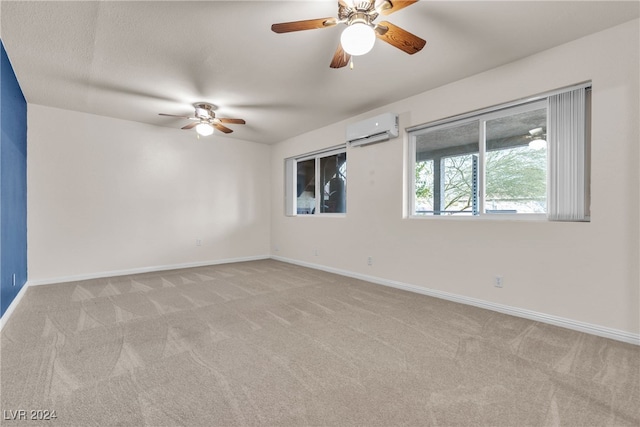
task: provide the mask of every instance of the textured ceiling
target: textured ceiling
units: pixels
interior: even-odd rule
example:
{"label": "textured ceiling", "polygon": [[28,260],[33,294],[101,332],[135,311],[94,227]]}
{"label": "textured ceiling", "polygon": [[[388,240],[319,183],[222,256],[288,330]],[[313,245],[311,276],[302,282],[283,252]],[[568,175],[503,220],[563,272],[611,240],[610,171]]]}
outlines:
{"label": "textured ceiling", "polygon": [[176,1],[106,1],[0,1],[0,34],[28,102],[175,128],[189,122],[157,115],[161,113],[193,115],[192,102],[204,101],[217,105],[217,116],[244,118],[247,125],[230,125],[234,132],[230,137],[271,144],[515,60],[638,17],[639,3],[604,1],[512,1],[508,2],[422,1],[384,18],[428,41],[423,51],[411,56],[378,40],[371,53],[355,59],[355,70],[328,68],[343,26],[278,35],[270,31],[271,23],[337,16],[337,1],[204,1],[198,2]]}

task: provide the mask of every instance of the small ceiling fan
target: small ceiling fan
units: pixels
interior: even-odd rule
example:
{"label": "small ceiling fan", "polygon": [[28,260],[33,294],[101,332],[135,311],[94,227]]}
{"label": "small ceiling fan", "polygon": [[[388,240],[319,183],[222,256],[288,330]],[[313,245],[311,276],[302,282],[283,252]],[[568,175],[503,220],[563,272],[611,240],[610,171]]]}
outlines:
{"label": "small ceiling fan", "polygon": [[241,119],[225,118],[219,118],[215,116],[214,105],[207,103],[202,102],[193,104],[195,111],[195,117],[182,116],[170,114],[160,113],[158,114],[163,116],[176,117],[194,121],[181,128],[187,130],[195,127],[198,135],[207,136],[213,134],[214,128],[226,134],[233,132],[233,130],[223,125],[223,123],[228,124],[246,124],[245,120]]}
{"label": "small ceiling fan", "polygon": [[530,140],[528,146],[533,149],[538,150],[543,149],[547,147],[547,137],[545,128],[541,127],[537,127],[537,128],[529,130],[527,135],[525,135],[525,138]]}
{"label": "small ceiling fan", "polygon": [[277,33],[283,33],[331,27],[341,24],[347,25],[341,36],[341,40],[334,54],[330,68],[340,68],[346,66],[351,61],[351,57],[365,54],[372,49],[376,38],[380,39],[409,54],[417,53],[425,46],[426,41],[411,33],[386,21],[374,23],[379,15],[388,15],[415,3],[419,0],[384,0],[378,1],[338,0],[338,18],[331,17],[273,24],[271,30]]}

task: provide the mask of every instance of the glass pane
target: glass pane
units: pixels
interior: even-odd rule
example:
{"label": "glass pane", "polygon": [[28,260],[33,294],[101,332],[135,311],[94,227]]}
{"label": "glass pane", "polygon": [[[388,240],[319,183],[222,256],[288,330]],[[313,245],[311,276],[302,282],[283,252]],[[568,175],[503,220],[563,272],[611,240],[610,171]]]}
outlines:
{"label": "glass pane", "polygon": [[297,162],[297,197],[296,208],[297,214],[313,214],[315,209],[315,159],[311,159],[309,160]]}
{"label": "glass pane", "polygon": [[434,130],[429,130],[416,136],[416,160],[414,206],[416,215],[473,214],[477,199],[477,156],[479,149],[479,121],[473,121],[467,123]]}
{"label": "glass pane", "polygon": [[536,110],[487,121],[486,126],[487,149],[486,156],[486,181],[485,212],[490,213],[546,213],[547,148],[546,143],[546,108]]}
{"label": "glass pane", "polygon": [[321,186],[323,189],[323,195],[320,209],[322,213],[346,213],[346,152],[326,157],[320,158],[320,174]]}
{"label": "glass pane", "polygon": [[477,199],[477,192],[474,185],[477,179],[475,174],[477,171],[474,162],[477,166],[477,155],[464,155],[444,158],[441,162],[444,177],[443,182],[443,202],[441,213],[449,214],[472,214],[474,205]]}
{"label": "glass pane", "polygon": [[426,160],[424,161],[416,162],[415,177],[415,214],[419,215],[432,214],[434,210],[434,175],[434,164],[433,160]]}

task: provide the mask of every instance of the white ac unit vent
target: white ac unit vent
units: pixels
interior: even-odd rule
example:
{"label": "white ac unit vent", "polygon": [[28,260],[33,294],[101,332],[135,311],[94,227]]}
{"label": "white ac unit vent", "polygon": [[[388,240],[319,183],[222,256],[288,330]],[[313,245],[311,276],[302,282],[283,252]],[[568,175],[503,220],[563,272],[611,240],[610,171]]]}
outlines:
{"label": "white ac unit vent", "polygon": [[346,139],[350,146],[354,147],[383,141],[399,136],[399,130],[398,115],[393,113],[386,113],[360,122],[348,125],[346,131]]}

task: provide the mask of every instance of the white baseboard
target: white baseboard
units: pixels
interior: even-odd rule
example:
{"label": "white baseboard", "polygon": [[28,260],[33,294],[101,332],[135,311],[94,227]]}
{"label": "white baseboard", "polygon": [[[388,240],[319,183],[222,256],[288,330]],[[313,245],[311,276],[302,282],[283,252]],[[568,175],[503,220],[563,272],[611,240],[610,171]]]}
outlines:
{"label": "white baseboard", "polygon": [[20,301],[23,297],[29,285],[25,283],[7,308],[7,309],[4,313],[0,319],[0,331],[2,330],[13,312],[18,305]]}
{"label": "white baseboard", "polygon": [[46,285],[51,284],[71,282],[83,280],[112,277],[144,273],[170,270],[187,268],[208,266],[222,264],[261,260],[271,258],[267,255],[254,256],[216,260],[177,264],[154,266],[130,269],[122,270],[114,270],[87,274],[58,277],[34,280],[28,280],[27,283],[30,286]]}
{"label": "white baseboard", "polygon": [[271,256],[272,259],[354,278],[382,285],[455,302],[478,307],[514,316],[557,326],[632,344],[640,345],[640,335],[624,331],[565,318],[516,307],[509,306],[437,290],[430,289],[415,285],[399,282],[339,269],[277,256]]}

